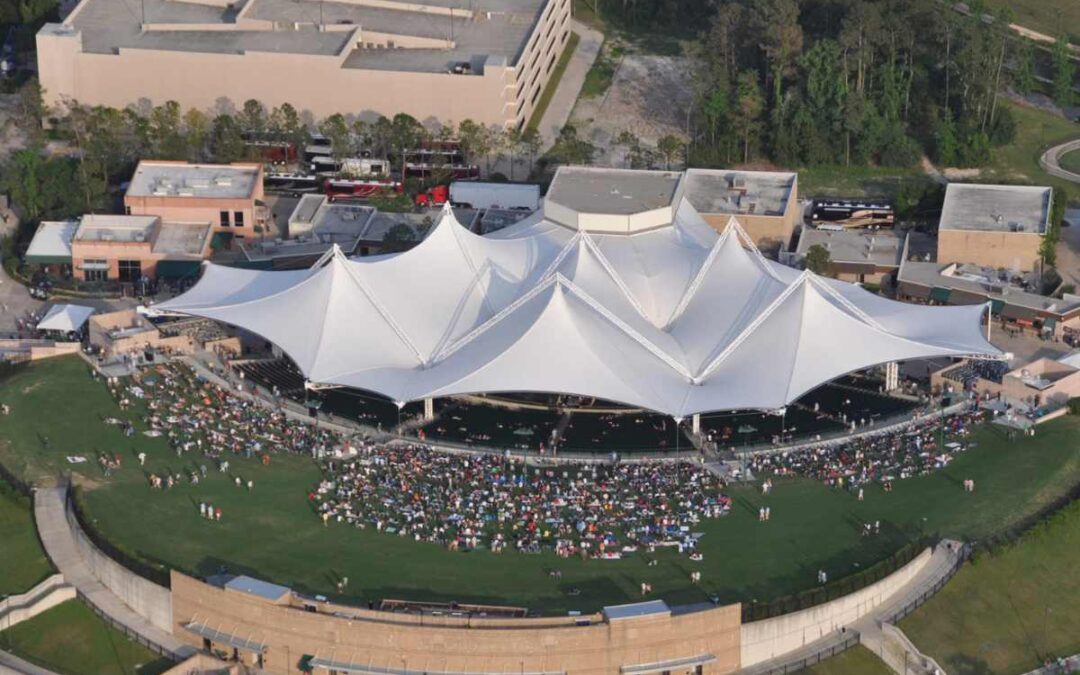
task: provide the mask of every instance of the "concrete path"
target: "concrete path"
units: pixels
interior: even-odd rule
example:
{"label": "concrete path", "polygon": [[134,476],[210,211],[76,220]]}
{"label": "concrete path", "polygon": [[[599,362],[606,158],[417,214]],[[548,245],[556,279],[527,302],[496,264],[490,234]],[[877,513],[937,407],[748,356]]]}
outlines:
{"label": "concrete path", "polygon": [[580,40],[551,101],[538,127],[543,139],[543,150],[549,149],[554,143],[563,127],[569,121],[571,113],[579,96],[587,74],[597,57],[604,39],[603,34],[574,19],[571,24],[571,30],[579,35]]}
{"label": "concrete path", "polygon": [[0,651],[0,675],[57,675],[53,672],[32,664],[8,652]]}
{"label": "concrete path", "polygon": [[[938,590],[948,580],[958,567],[961,559],[962,543],[944,539],[935,549],[929,562],[906,584],[902,587],[886,602],[867,615],[845,627],[845,631],[838,631],[781,657],[760,663],[740,671],[740,675],[764,675],[772,673],[784,672],[785,667],[792,667],[807,661],[816,662],[815,656],[821,653],[839,649],[849,639],[852,632],[858,634],[860,643],[880,656],[886,655],[882,624],[897,620]],[[909,661],[914,664],[915,660],[912,656]]]}
{"label": "concrete path", "polygon": [[98,580],[82,557],[67,522],[66,487],[51,488],[37,488],[34,501],[34,515],[39,535],[50,559],[69,584],[73,585],[82,599],[97,609],[123,631],[138,636],[177,658],[185,658],[198,651],[170,634],[154,626],[146,619],[136,613]]}
{"label": "concrete path", "polygon": [[1060,166],[1060,157],[1072,151],[1080,151],[1080,139],[1075,139],[1050,148],[1044,152],[1039,161],[1041,168],[1048,173],[1056,177],[1076,183],[1080,183],[1080,175],[1069,171]]}

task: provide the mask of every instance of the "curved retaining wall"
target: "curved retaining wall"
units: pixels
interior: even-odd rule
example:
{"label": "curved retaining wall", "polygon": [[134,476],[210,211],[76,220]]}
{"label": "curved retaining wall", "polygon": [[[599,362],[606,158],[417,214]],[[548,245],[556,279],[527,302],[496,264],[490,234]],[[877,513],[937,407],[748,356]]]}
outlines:
{"label": "curved retaining wall", "polygon": [[932,549],[928,548],[909,563],[889,576],[857,592],[815,607],[769,619],[743,624],[741,631],[741,663],[743,668],[781,656],[822,638],[834,631],[854,623],[891,599],[893,595],[925,568],[932,558]]}
{"label": "curved retaining wall", "polygon": [[172,604],[170,590],[140,576],[115,561],[97,548],[89,539],[80,526],[72,509],[69,505],[65,510],[66,522],[80,557],[90,570],[91,574],[132,610],[149,621],[156,627],[167,632],[171,632],[172,622]]}

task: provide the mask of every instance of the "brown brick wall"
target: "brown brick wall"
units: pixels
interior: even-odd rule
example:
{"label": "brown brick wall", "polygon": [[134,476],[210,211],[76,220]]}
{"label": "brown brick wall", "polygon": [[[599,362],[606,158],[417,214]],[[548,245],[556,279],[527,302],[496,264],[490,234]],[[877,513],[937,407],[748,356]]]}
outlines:
{"label": "brown brick wall", "polygon": [[[706,673],[731,673],[739,668],[741,608],[736,604],[678,616],[635,619],[584,626],[545,624],[564,623],[566,619],[496,619],[486,620],[438,619],[352,609],[349,618],[305,611],[297,606],[278,605],[236,592],[219,589],[173,571],[172,578],[173,633],[200,648],[203,640],[181,626],[194,620],[268,645],[263,666],[270,673],[294,673],[302,655],[314,655],[387,668],[440,672],[562,672],[578,674],[618,673],[620,668],[712,653],[717,659],[704,667]],[[252,655],[240,653],[249,664]]]}

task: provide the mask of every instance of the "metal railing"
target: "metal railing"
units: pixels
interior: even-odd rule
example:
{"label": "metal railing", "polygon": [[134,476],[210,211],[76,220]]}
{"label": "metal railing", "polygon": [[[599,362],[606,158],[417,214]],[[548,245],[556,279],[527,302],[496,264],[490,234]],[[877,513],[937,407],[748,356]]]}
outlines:
{"label": "metal railing", "polygon": [[776,665],[766,670],[760,671],[754,671],[756,675],[784,675],[790,673],[796,673],[811,667],[827,659],[837,655],[859,644],[861,635],[857,632],[849,629],[836,633],[832,639],[828,638],[829,644],[824,645],[819,649],[810,654]]}
{"label": "metal railing", "polygon": [[80,590],[77,594],[78,598],[98,616],[109,625],[121,633],[130,640],[159,655],[174,661],[180,661],[184,658],[164,646],[149,639],[122,623],[117,621],[100,607],[96,605],[91,597]]}
{"label": "metal railing", "polygon": [[970,559],[972,549],[969,545],[963,544],[959,555],[955,558],[947,572],[928,588],[887,617],[885,621],[895,624],[914,611],[944,587],[955,575],[966,561]]}

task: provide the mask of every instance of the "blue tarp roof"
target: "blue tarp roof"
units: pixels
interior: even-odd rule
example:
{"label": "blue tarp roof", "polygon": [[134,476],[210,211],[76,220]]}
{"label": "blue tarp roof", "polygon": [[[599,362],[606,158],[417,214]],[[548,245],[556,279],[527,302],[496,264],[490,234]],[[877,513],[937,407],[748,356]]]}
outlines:
{"label": "blue tarp roof", "polygon": [[603,612],[609,621],[657,615],[670,615],[670,607],[662,600],[653,600],[644,602],[604,607]]}
{"label": "blue tarp roof", "polygon": [[225,584],[226,589],[243,592],[260,597],[267,600],[276,602],[292,591],[287,587],[256,579],[251,577],[241,575],[234,578]]}

